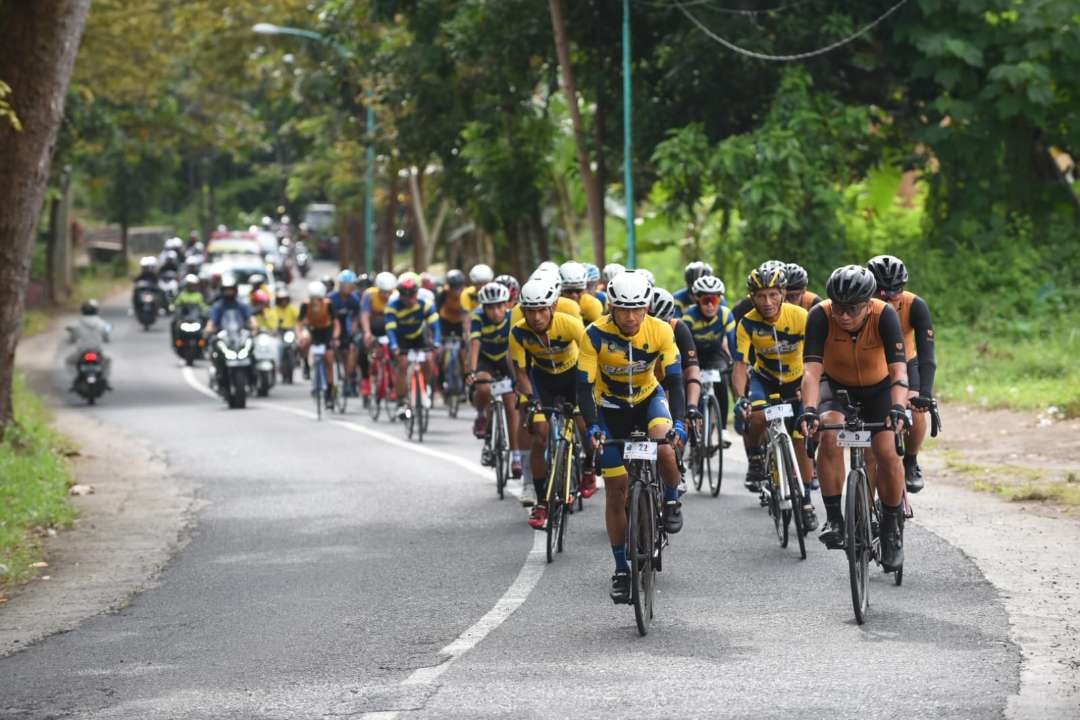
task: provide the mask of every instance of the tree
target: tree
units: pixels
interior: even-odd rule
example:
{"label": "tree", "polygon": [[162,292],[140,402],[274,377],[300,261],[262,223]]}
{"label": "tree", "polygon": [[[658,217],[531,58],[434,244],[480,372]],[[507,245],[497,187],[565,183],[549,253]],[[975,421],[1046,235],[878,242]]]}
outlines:
{"label": "tree", "polygon": [[30,256],[66,95],[90,0],[27,0],[0,4],[0,72],[11,91],[11,105],[23,128],[19,131],[10,122],[0,123],[0,194],[5,200],[0,206],[0,440],[13,417],[11,397],[15,352],[21,330],[25,291],[29,276]]}

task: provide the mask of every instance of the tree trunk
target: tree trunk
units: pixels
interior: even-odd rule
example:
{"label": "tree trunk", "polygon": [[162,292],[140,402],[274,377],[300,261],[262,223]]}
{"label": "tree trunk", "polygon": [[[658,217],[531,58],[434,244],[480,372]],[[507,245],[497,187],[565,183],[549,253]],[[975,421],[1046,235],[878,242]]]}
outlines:
{"label": "tree trunk", "polygon": [[580,112],[577,93],[570,61],[569,47],[562,0],[549,0],[549,5],[560,68],[560,78],[571,117],[580,172],[587,199],[587,212],[592,234],[594,259],[595,264],[602,267],[605,263],[605,234],[603,197],[599,184],[591,166],[588,151],[585,145],[585,131]]}
{"label": "tree trunk", "polygon": [[382,269],[393,272],[394,261],[398,204],[397,198],[398,188],[398,181],[397,168],[390,166],[388,173],[386,215],[385,225],[382,229],[383,240],[381,250]]}
{"label": "tree trunk", "polygon": [[411,208],[413,216],[418,232],[413,234],[412,240],[413,244],[413,256],[414,270],[418,272],[427,271],[428,248],[432,241],[424,210],[424,201],[421,184],[420,170],[414,166],[409,168],[409,181]]}
{"label": "tree trunk", "polygon": [[0,122],[0,198],[5,199],[0,205],[0,440],[13,417],[11,394],[15,352],[21,330],[26,286],[28,282],[32,247],[68,86],[91,0],[35,0],[31,2],[6,2],[0,5],[0,76],[11,88],[10,104],[24,127],[18,132],[8,122]]}

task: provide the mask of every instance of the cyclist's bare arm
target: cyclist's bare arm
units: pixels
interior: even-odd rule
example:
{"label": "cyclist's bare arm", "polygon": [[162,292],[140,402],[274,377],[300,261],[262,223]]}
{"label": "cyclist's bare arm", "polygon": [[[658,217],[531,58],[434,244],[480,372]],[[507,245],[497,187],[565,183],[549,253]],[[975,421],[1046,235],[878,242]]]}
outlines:
{"label": "cyclist's bare arm", "polygon": [[697,408],[700,398],[700,370],[698,365],[692,365],[687,367],[683,368],[683,373],[687,403],[687,408]]}
{"label": "cyclist's bare arm", "polygon": [[514,371],[517,382],[518,391],[523,394],[530,397],[533,395],[533,390],[529,376],[525,369],[514,364]]}
{"label": "cyclist's bare arm", "polygon": [[469,341],[469,351],[465,369],[467,374],[474,372],[478,364],[481,343],[479,338],[474,338]]}
{"label": "cyclist's bare arm", "polygon": [[735,362],[732,371],[732,386],[737,396],[745,398],[748,394],[748,364],[741,360]]}

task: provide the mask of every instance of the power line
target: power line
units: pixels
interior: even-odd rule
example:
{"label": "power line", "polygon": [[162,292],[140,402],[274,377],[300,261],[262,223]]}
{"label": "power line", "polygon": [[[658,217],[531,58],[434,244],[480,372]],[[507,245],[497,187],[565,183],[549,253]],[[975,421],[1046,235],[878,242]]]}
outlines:
{"label": "power line", "polygon": [[674,5],[703,32],[712,39],[732,51],[754,59],[777,62],[793,62],[807,59],[822,55],[845,45],[857,39],[871,30],[888,18],[906,4],[907,0],[900,0],[876,19],[848,37],[821,48],[808,52],[786,55],[771,55],[760,53],[743,48],[721,37],[710,29],[698,18],[688,10],[684,3],[679,0],[674,0]]}
{"label": "power line", "polygon": [[812,0],[798,0],[771,8],[761,9],[743,9],[724,7],[709,7],[717,0],[684,0],[680,4],[679,0],[670,0],[666,2],[662,0],[634,0],[636,4],[669,9],[681,4],[687,7],[696,6],[706,6],[711,12],[750,16],[765,15],[782,12],[806,4]]}

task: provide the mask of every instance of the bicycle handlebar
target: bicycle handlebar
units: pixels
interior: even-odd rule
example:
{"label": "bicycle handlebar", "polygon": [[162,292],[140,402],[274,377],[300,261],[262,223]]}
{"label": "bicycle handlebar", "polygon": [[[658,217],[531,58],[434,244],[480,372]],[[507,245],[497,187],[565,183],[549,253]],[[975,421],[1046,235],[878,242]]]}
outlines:
{"label": "bicycle handlebar", "polygon": [[[841,423],[818,424],[815,434],[806,437],[806,451],[811,460],[815,456],[818,443],[815,438],[821,432],[839,430],[856,430],[891,429],[884,422],[866,423],[857,419],[853,422]],[[894,432],[894,445],[899,456],[903,458],[906,448],[903,432]]]}
{"label": "bicycle handlebar", "polygon": [[941,418],[939,413],[937,400],[933,398],[914,397],[910,401],[913,407],[929,411],[931,418],[931,429],[930,431],[931,437],[937,437],[942,428]]}

